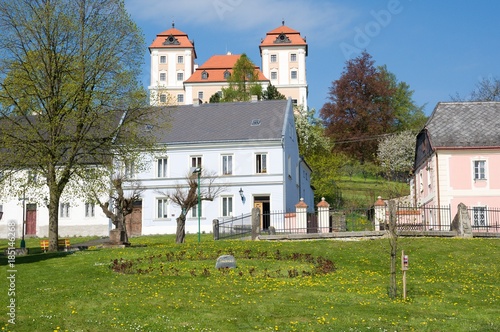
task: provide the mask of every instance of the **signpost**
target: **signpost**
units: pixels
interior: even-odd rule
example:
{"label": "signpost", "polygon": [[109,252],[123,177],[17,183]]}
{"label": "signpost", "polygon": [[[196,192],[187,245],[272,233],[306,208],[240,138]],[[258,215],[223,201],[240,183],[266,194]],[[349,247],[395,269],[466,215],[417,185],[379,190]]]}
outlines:
{"label": "signpost", "polygon": [[403,250],[402,253],[401,259],[402,265],[403,283],[403,297],[405,301],[406,299],[407,292],[406,289],[406,272],[408,269],[408,255],[405,255]]}

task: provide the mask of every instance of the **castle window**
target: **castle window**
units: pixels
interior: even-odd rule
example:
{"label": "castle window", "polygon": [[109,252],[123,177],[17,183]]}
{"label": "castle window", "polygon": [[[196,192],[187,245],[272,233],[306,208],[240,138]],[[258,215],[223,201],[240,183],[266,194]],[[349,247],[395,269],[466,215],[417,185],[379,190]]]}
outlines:
{"label": "castle window", "polygon": [[293,54],[290,54],[290,61],[292,62],[296,62],[297,60],[297,55],[295,53],[291,53]]}
{"label": "castle window", "polygon": [[270,61],[273,63],[277,62],[277,56],[276,54],[272,54],[270,57]]}
{"label": "castle window", "polygon": [[209,79],[208,78],[208,73],[205,71],[203,71],[201,76],[203,80]]}
{"label": "castle window", "polygon": [[291,79],[297,79],[297,72],[296,70],[292,70],[291,73]]}
{"label": "castle window", "polygon": [[184,63],[183,58],[183,56],[179,56],[177,57],[177,61],[179,64],[183,64]]}
{"label": "castle window", "polygon": [[160,62],[161,64],[165,64],[166,62],[166,56],[160,56]]}
{"label": "castle window", "polygon": [[224,79],[229,79],[231,75],[231,74],[227,69],[224,73]]}

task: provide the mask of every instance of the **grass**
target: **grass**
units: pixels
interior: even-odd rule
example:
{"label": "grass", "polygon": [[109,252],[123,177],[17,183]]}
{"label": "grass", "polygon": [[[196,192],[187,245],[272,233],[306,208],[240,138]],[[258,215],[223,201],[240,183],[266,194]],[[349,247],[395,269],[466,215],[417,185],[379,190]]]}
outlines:
{"label": "grass", "polygon": [[[71,253],[42,253],[16,258],[16,325],[6,324],[0,327],[4,331],[318,331],[500,331],[500,264],[500,240],[470,239],[400,238],[397,246],[409,256],[408,299],[390,299],[387,294],[389,283],[389,243],[387,239],[356,241],[334,241],[330,240],[287,242],[214,241],[206,234],[198,244],[196,235],[188,235],[186,244],[174,245],[174,236],[153,236],[133,238],[133,247],[122,249],[101,249],[97,248]],[[223,254],[234,254],[238,265],[235,270],[215,270],[215,258]],[[9,298],[6,289],[0,291],[0,302],[5,311]],[[39,246],[38,240],[28,239],[27,247]],[[0,240],[0,249],[7,246],[7,240]],[[334,262],[336,269],[328,268],[328,261]],[[401,287],[401,274],[398,270],[399,291]],[[1,257],[0,262],[5,266],[6,258]],[[1,266],[5,277],[7,267]]]}

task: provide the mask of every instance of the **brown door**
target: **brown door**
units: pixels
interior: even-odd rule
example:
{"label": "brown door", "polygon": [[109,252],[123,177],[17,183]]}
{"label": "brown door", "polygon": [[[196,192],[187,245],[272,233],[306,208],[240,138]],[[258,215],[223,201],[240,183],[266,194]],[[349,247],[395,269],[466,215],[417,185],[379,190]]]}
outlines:
{"label": "brown door", "polygon": [[254,207],[259,208],[261,212],[261,230],[267,231],[269,229],[270,225],[270,197],[268,196],[254,196]]}
{"label": "brown door", "polygon": [[134,207],[132,213],[126,217],[126,223],[127,233],[129,237],[142,235],[142,201],[139,201],[134,203]]}
{"label": "brown door", "polygon": [[36,235],[36,204],[27,204],[26,209],[26,230],[25,234],[28,235]]}

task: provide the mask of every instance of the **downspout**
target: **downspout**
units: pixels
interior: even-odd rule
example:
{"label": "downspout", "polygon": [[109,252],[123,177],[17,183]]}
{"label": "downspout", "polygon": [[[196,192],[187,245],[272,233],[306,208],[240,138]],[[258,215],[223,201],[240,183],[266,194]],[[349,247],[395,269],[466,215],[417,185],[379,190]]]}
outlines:
{"label": "downspout", "polygon": [[[438,154],[436,149],[436,167],[435,165],[436,171],[436,180],[437,198],[438,207],[439,209],[441,205],[440,202],[440,196],[439,175],[439,171],[438,164],[439,166],[438,159]],[[439,213],[438,216],[438,221],[440,229],[441,229],[441,213]]]}

